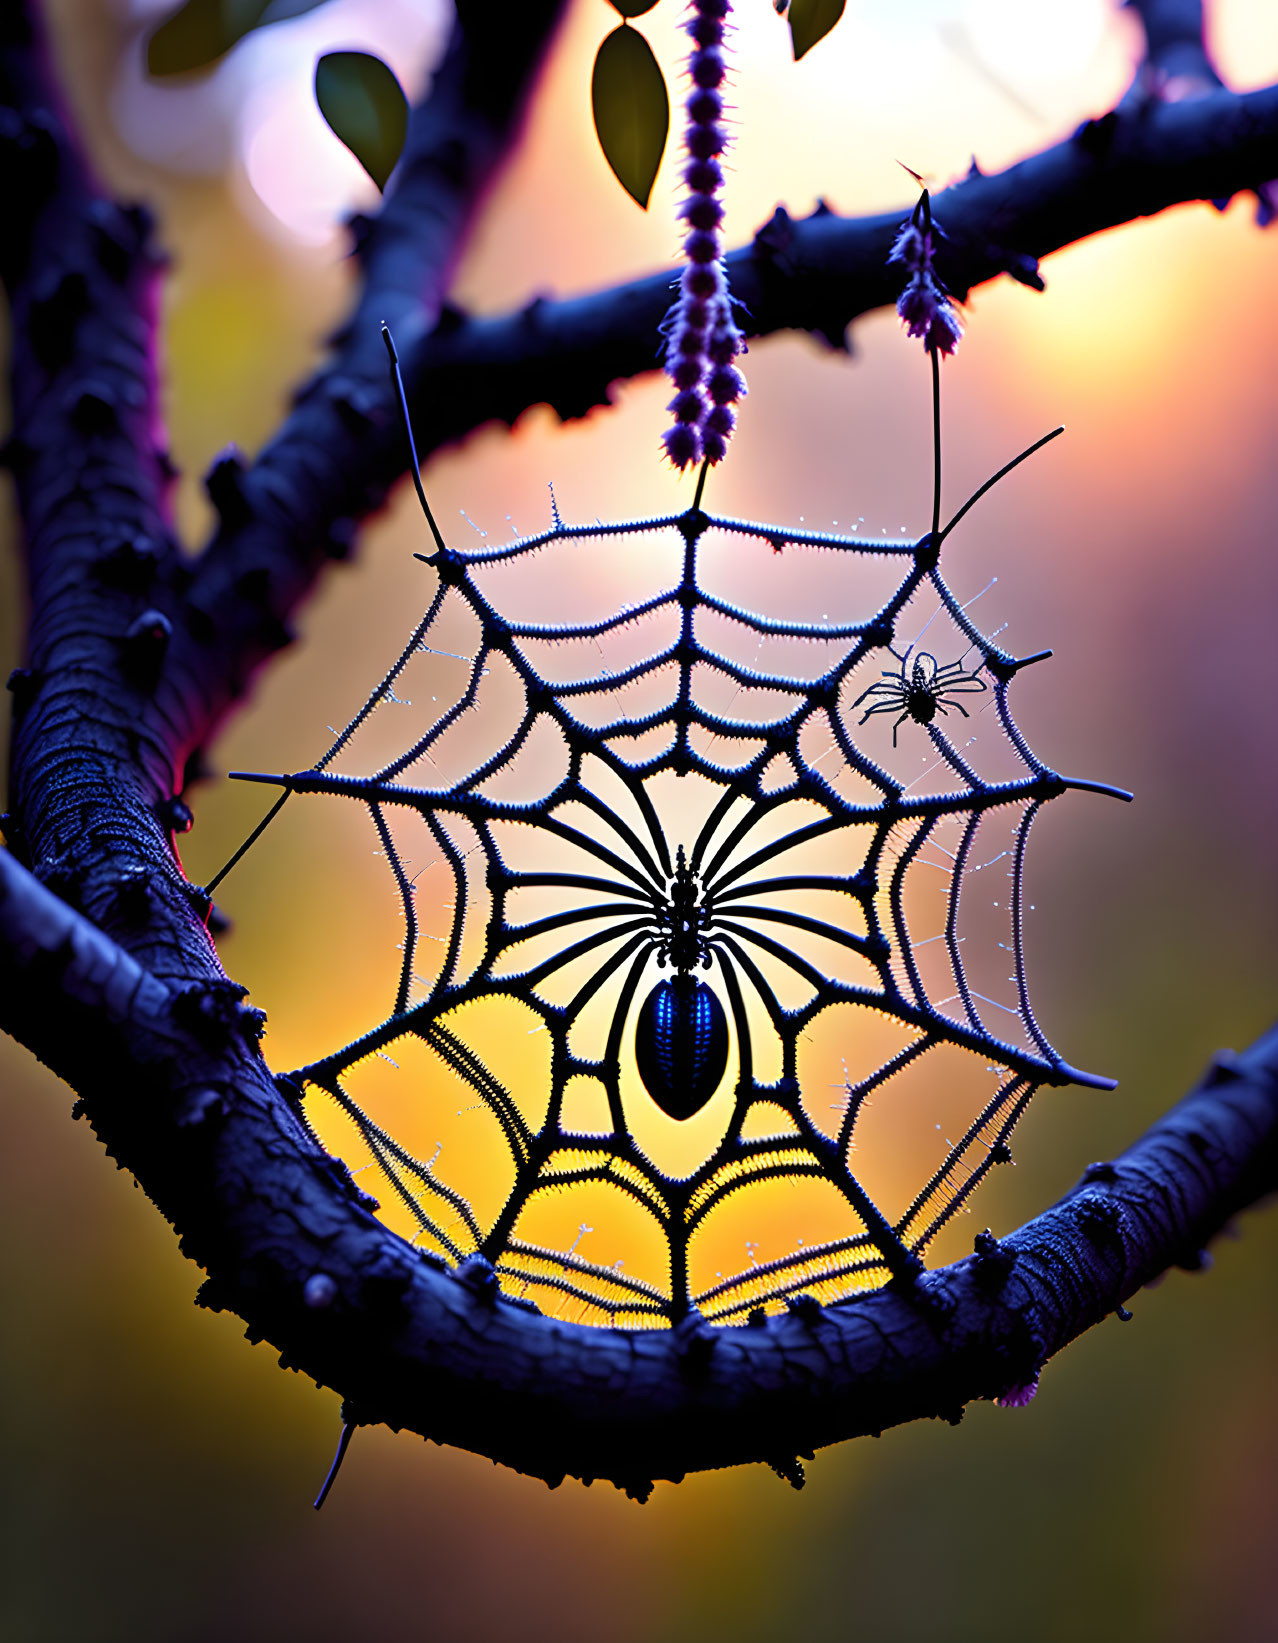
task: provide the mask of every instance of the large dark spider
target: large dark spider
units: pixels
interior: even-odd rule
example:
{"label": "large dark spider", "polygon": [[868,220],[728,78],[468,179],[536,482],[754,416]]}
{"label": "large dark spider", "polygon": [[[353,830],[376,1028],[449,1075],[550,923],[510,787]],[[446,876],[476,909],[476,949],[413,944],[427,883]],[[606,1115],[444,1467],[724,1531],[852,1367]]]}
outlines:
{"label": "large dark spider", "polygon": [[938,711],[945,716],[952,706],[965,718],[969,716],[962,703],[954,699],[958,694],[984,692],[988,686],[976,673],[964,670],[961,659],[941,666],[930,652],[919,652],[909,668],[911,649],[898,657],[900,671],[884,670],[881,679],[861,694],[852,705],[853,710],[868,698],[883,697],[882,701],[866,709],[858,723],[863,724],[874,714],[902,710],[893,727],[892,742],[896,746],[898,728],[908,718],[923,726],[930,725]]}
{"label": "large dark spider", "polygon": [[[447,548],[411,466],[434,541],[428,609],[392,668],[317,764],[293,775],[250,775],[292,793],[333,794],[365,807],[395,882],[405,927],[399,978],[387,1018],[293,1075],[337,1103],[414,1224],[424,1259],[480,1263],[510,1297],[577,1303],[594,1322],[645,1327],[679,1322],[693,1308],[724,1322],[805,1292],[826,1303],[917,1270],[923,1248],[1008,1150],[1010,1130],[1040,1084],[1112,1084],[1068,1065],[1049,1044],[1030,1009],[1022,941],[1023,869],[1028,833],[1041,806],[1069,788],[1116,789],[1060,776],[1035,757],[1012,720],[1006,695],[1016,672],[1045,655],[1015,657],[975,628],[938,569],[942,543],[980,495],[1031,452],[1012,460],[940,527],[938,447],[932,530],[914,543],[852,538],[715,517],[694,502],[683,514],[617,524],[554,525],[537,536],[464,554]],[[451,1075],[469,1088],[494,1125],[511,1172],[508,1197],[483,1211],[379,1123],[348,1084],[363,1064],[401,1046],[429,1062],[417,1101]],[[864,1184],[857,1149],[869,1106],[894,1101],[926,1062],[940,1074],[946,1052],[965,1052],[995,1080],[914,1200],[886,1214]],[[690,1246],[708,1220],[745,1186],[806,1177],[824,1182],[839,1203],[837,1229],[774,1259],[689,1263]],[[604,1188],[663,1236],[669,1266],[649,1279],[558,1245],[529,1222],[533,1206],[575,1188]],[[465,681],[405,750],[349,775],[332,769],[421,653],[465,664]],[[901,781],[854,742],[846,689],[860,665],[885,648],[901,665],[860,696],[923,724],[942,773],[926,791]],[[846,1076],[831,1119],[801,1078],[800,1047],[829,1011],[891,1024],[885,1058]],[[1007,858],[1009,886],[1002,908],[1015,1004],[985,995],[970,979],[962,931],[970,876]],[[989,688],[1011,771],[985,775],[933,720],[961,694]],[[895,629],[921,595],[976,649],[989,679],[892,646]],[[663,1167],[651,1148],[654,1110],[706,1141],[699,1164]],[[502,1052],[517,1075],[535,1032],[549,1051],[538,1103],[522,1105],[495,1070]],[[926,936],[912,931],[905,898],[916,870],[948,886]],[[454,901],[415,906],[415,875],[438,863],[450,879]],[[603,1125],[574,1123],[566,1105],[583,1088],[602,1105]],[[529,1026],[492,1027],[476,1006],[511,1004]],[[443,908],[432,955],[426,945],[430,907]],[[990,827],[998,855],[979,861]]]}

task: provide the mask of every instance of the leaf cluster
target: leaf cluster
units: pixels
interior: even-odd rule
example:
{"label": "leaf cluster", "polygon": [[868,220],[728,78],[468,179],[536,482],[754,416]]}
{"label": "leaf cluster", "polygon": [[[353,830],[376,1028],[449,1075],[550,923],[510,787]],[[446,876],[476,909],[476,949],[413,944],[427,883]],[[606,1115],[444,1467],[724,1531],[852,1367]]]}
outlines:
{"label": "leaf cluster", "polygon": [[[624,21],[603,40],[597,52],[592,75],[592,108],[596,133],[603,155],[620,183],[641,208],[646,210],[668,138],[670,100],[663,73],[646,39],[630,21],[653,10],[658,0],[607,0]],[[787,14],[796,62],[829,33],[844,13],[845,0],[779,0],[776,9]]]}
{"label": "leaf cluster", "polygon": [[[315,66],[314,90],[317,104],[326,122],[383,191],[402,152],[407,129],[408,101],[393,71],[378,56],[360,51],[336,51],[321,56]],[[154,78],[167,79],[201,73],[212,68],[245,37],[258,29],[314,11],[324,0],[187,0],[149,35],[146,53],[147,69]]]}
{"label": "leaf cluster", "polygon": [[[623,21],[603,40],[596,55],[591,82],[592,115],[601,151],[619,182],[640,207],[646,210],[669,136],[670,99],[663,73],[646,39],[630,22],[654,9],[659,0],[607,0]],[[314,88],[317,104],[326,122],[383,192],[401,154],[407,129],[408,102],[394,72],[378,56],[358,50],[327,53],[316,64]],[[201,73],[214,67],[243,39],[258,29],[314,11],[325,0],[186,0],[149,35],[146,52],[148,73],[162,80]],[[777,0],[777,11],[786,13],[796,62],[829,33],[843,14],[846,0]]]}

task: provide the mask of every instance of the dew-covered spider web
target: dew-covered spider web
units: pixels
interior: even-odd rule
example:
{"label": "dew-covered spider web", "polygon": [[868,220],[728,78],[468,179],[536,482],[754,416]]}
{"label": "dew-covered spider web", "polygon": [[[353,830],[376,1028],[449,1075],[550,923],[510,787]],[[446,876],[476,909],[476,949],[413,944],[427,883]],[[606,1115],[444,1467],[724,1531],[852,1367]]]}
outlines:
{"label": "dew-covered spider web", "polygon": [[[424,555],[425,611],[395,663],[316,767],[299,775],[254,778],[361,806],[395,885],[403,920],[402,959],[381,1021],[295,1074],[313,1101],[332,1101],[382,1174],[384,1208],[425,1252],[452,1264],[490,1262],[504,1293],[587,1323],[656,1327],[677,1322],[694,1306],[711,1321],[738,1322],[804,1292],[829,1305],[917,1269],[925,1248],[1008,1150],[1011,1130],[1041,1084],[1110,1084],[1065,1064],[1031,1011],[1023,942],[1026,843],[1040,807],[1074,786],[1038,760],[1013,721],[1007,697],[1021,659],[984,634],[941,572],[941,549],[958,518],[912,542],[856,538],[724,518],[701,508],[680,514],[617,524],[565,524],[508,544]],[[661,1031],[648,1001],[677,971],[714,995],[706,1007],[726,1024],[726,1059],[718,1076],[691,1039],[678,1041],[661,1089],[639,1064]],[[943,1091],[932,1172],[906,1186],[891,1158],[892,1124]],[[791,1229],[784,1248],[762,1249],[750,1229],[771,1214]],[[804,1231],[785,1219],[802,1179]],[[669,1115],[700,1076],[690,1114]]]}

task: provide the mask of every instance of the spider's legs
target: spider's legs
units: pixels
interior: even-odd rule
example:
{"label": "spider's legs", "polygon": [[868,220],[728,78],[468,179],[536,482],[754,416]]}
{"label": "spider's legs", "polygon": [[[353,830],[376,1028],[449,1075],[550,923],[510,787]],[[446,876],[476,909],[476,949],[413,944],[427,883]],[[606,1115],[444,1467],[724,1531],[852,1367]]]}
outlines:
{"label": "spider's legs", "polygon": [[899,675],[885,671],[884,678],[870,685],[850,706],[852,710],[870,695],[891,693],[894,687],[889,681],[899,680]]}
{"label": "spider's legs", "polygon": [[896,711],[901,704],[901,693],[897,692],[894,700],[882,702],[866,710],[858,723],[863,724],[874,714]]}
{"label": "spider's legs", "polygon": [[897,732],[900,725],[906,721],[910,716],[907,709],[896,721],[893,727],[893,747],[897,747]]}

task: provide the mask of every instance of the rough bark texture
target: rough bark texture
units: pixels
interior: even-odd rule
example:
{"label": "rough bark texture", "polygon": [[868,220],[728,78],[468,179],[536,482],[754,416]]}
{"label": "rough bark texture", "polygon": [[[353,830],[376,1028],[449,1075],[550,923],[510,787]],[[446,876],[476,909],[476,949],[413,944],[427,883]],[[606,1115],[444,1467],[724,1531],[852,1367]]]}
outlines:
{"label": "rough bark texture", "polygon": [[1043,1362],[1171,1264],[1198,1265],[1198,1252],[1232,1215],[1278,1183],[1278,1028],[1240,1057],[1220,1057],[1200,1085],[1118,1159],[1090,1167],[1076,1189],[1002,1242],[983,1234],[973,1257],[836,1308],[799,1300],[759,1327],[713,1328],[694,1318],[674,1330],[607,1330],[555,1321],[497,1295],[490,1268],[474,1260],[456,1276],[382,1226],[345,1170],[320,1150],[256,1054],[253,1015],[229,999],[217,1006],[158,980],[4,856],[0,860],[0,1020],[77,1088],[109,1150],[131,1169],[182,1234],[183,1251],[214,1274],[200,1294],[206,1305],[237,1312],[293,1366],[344,1393],[349,1420],[408,1428],[545,1478],[605,1478],[642,1497],[656,1480],[747,1461],[767,1462],[799,1482],[794,1462],[823,1445],[928,1415],[957,1421],[969,1399],[999,1397],[1032,1384]]}
{"label": "rough bark texture", "polygon": [[[184,1250],[211,1273],[202,1298],[234,1309],[299,1367],[344,1393],[352,1419],[408,1426],[542,1476],[605,1476],[642,1495],[652,1479],[757,1458],[798,1480],[794,1457],[819,1445],[1027,1386],[1045,1359],[1170,1263],[1188,1261],[1231,1214],[1275,1186],[1278,1033],[1227,1061],[1126,1154],[1018,1233],[957,1265],[834,1309],[800,1302],[761,1327],[633,1333],[575,1328],[498,1297],[482,1262],[453,1275],[385,1230],[344,1171],[315,1145],[288,1086],[276,1086],[257,1049],[258,1018],[223,972],[206,929],[207,897],[184,879],[170,842],[190,822],[181,787],[200,750],[259,663],[288,641],[288,618],[404,467],[374,322],[395,325],[425,450],[544,399],[568,416],[604,398],[611,380],[653,367],[655,328],[670,298],[667,276],[478,323],[444,308],[448,277],[477,200],[509,142],[559,6],[528,3],[500,37],[468,3],[428,103],[414,114],[400,181],[360,248],[365,281],[351,320],[281,431],[250,467],[230,454],[208,476],[221,525],[194,565],[182,561],[166,520],[168,465],[155,407],[152,289],[158,270],[145,213],[102,198],[76,152],[27,14],[15,3],[0,13],[0,168],[9,195],[0,263],[12,314],[14,435],[6,451],[23,515],[31,610],[28,664],[12,677],[15,724],[7,854],[0,855],[0,1022],[79,1090],[81,1110],[181,1233]],[[1081,236],[1186,199],[1224,197],[1278,174],[1278,87],[1236,98],[1223,89],[1170,106],[1148,88],[1061,144],[995,177],[970,176],[934,200],[949,237],[944,275],[958,292],[1004,271],[1037,284],[1036,258]],[[846,222],[826,213],[795,224],[780,210],[730,265],[757,332],[800,325],[840,342],[849,319],[896,296],[884,259],[898,217]],[[1185,49],[1185,26],[1149,0],[1140,8],[1160,53]]]}
{"label": "rough bark texture", "polygon": [[[1176,104],[1144,103],[1086,122],[1068,139],[997,174],[973,173],[933,196],[933,209],[947,236],[936,264],[950,289],[962,299],[976,286],[1005,274],[1040,290],[1039,258],[1093,234],[1191,200],[1222,201],[1278,172],[1278,87],[1238,96],[1223,91]],[[516,313],[493,318],[454,320],[445,333],[432,333],[404,355],[406,380],[418,438],[431,450],[489,421],[511,423],[530,405],[545,401],[563,418],[581,416],[607,400],[611,383],[657,369],[653,337],[673,298],[669,276],[663,272],[610,290],[559,300],[538,299]],[[895,302],[902,282],[885,260],[908,209],[867,218],[844,218],[822,206],[800,221],[780,207],[749,244],[731,251],[726,259],[733,293],[744,304],[741,325],[749,337],[804,329],[837,349],[846,346],[846,329],[857,317]]]}

